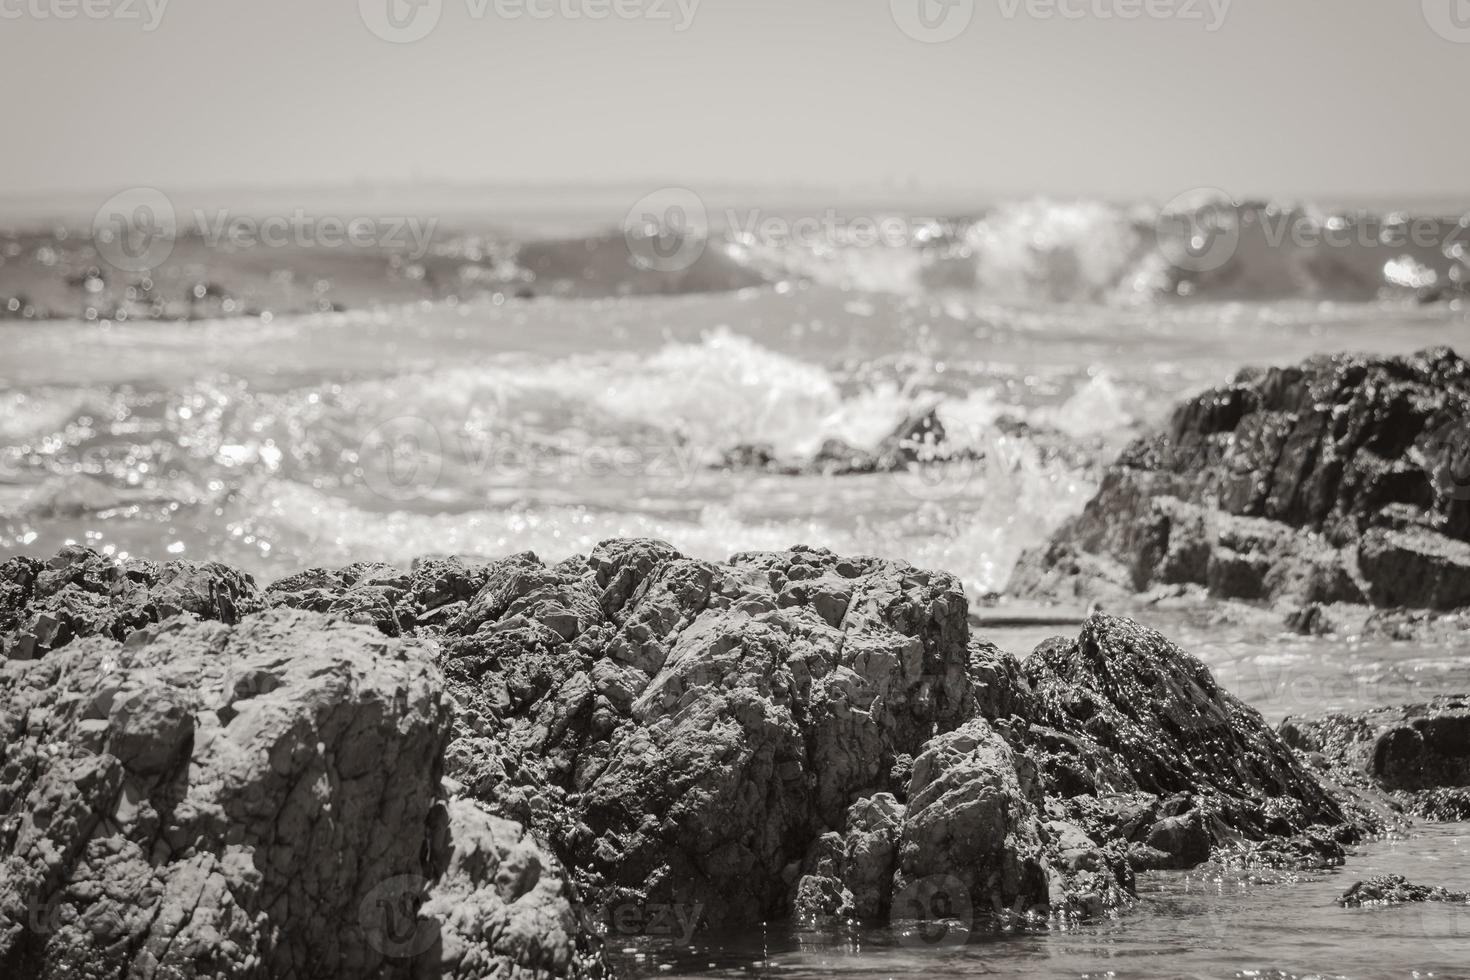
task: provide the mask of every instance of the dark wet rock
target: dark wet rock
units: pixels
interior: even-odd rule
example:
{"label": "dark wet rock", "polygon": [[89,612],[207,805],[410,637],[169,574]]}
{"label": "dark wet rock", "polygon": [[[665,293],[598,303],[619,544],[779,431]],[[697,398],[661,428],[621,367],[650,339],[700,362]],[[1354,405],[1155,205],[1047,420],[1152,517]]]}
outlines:
{"label": "dark wet rock", "polygon": [[740,444],[723,453],[719,467],[728,470],[754,470],[773,474],[843,476],[898,472],[914,466],[972,458],[971,450],[957,450],[949,440],[936,408],[931,405],[904,418],[874,446],[866,448],[836,437],[825,439],[811,456],[803,458],[782,456],[770,444]]}
{"label": "dark wet rock", "polygon": [[1461,819],[1470,809],[1470,697],[1451,694],[1420,704],[1350,714],[1338,713],[1314,720],[1289,719],[1281,725],[1283,735],[1301,750],[1318,755],[1324,768],[1334,771],[1344,783],[1366,786],[1391,793],[1409,812],[1431,819]]}
{"label": "dark wet rock", "polygon": [[19,558],[0,567],[0,648],[8,659],[35,659],[80,637],[103,636],[121,640],[134,630],[183,613],[232,624],[257,607],[257,595],[252,577],[215,562],[171,561],[160,563],[137,559],[118,561],[86,548],[69,545],[43,564]]}
{"label": "dark wet rock", "polygon": [[1288,614],[1286,624],[1292,632],[1305,636],[1327,636],[1337,631],[1337,627],[1324,607],[1321,603],[1310,603]]}
{"label": "dark wet rock", "polygon": [[1470,447],[1470,368],[1455,352],[1439,347],[1409,357],[1372,359],[1354,355],[1317,356],[1295,367],[1243,371],[1234,383],[1182,403],[1164,430],[1135,442],[1108,468],[1096,497],[1046,545],[1023,556],[1012,579],[1013,592],[1044,597],[1126,594],[1181,582],[1203,586],[1216,598],[1292,601],[1297,607],[1313,603],[1369,603],[1449,609],[1470,604],[1470,480],[1461,478]]}
{"label": "dark wet rock", "polygon": [[834,438],[825,440],[810,461],[810,468],[825,475],[846,475],[872,473],[886,468],[891,469],[897,466],[896,460],[854,446],[843,440]]}
{"label": "dark wet rock", "polygon": [[1374,605],[1412,607],[1446,610],[1470,606],[1470,543],[1452,539],[1422,527],[1408,527],[1403,529],[1375,528],[1362,535],[1357,554],[1359,568],[1368,586],[1368,597]]}
{"label": "dark wet rock", "polygon": [[1429,887],[1408,882],[1403,876],[1387,875],[1356,882],[1345,891],[1337,902],[1344,907],[1359,907],[1365,905],[1383,905],[1422,902],[1442,902],[1464,904],[1470,901],[1470,896],[1462,892],[1450,891],[1441,887]]}
{"label": "dark wet rock", "polygon": [[1088,620],[1077,640],[1045,642],[1021,665],[1029,690],[1022,714],[1006,729],[1035,761],[1049,807],[1102,840],[1141,845],[1167,858],[1151,858],[1151,866],[1190,867],[1206,859],[1214,847],[1296,836],[1347,825],[1350,818],[1287,743],[1255,711],[1219,687],[1207,667],[1157,633],[1126,619],[1097,615]]}
{"label": "dark wet rock", "polygon": [[881,466],[886,469],[899,468],[912,464],[946,459],[950,454],[945,427],[939,419],[936,408],[931,406],[913,413],[900,422],[891,433],[882,440],[877,448],[877,456]]}
{"label": "dark wet rock", "polygon": [[0,975],[45,978],[118,976],[219,977],[567,977],[602,970],[556,862],[519,827],[466,800],[448,798],[441,784],[442,752],[452,724],[443,679],[429,649],[307,612],[274,609],[239,624],[168,621],[124,645],[102,637],[83,638],[38,660],[0,667]]}
{"label": "dark wet rock", "polygon": [[1412,798],[1412,808],[1415,813],[1427,820],[1435,822],[1460,822],[1470,820],[1470,787],[1456,787],[1426,790],[1415,793]]}

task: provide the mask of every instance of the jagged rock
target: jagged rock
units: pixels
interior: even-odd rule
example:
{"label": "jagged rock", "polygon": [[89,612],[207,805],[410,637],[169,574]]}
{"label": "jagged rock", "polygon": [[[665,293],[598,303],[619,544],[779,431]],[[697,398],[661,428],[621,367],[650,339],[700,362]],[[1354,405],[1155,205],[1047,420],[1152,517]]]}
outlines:
{"label": "jagged rock", "polygon": [[[177,769],[171,750],[193,737],[192,758],[268,704],[284,726],[276,667],[229,673],[236,646],[271,645],[311,662],[320,634],[341,639],[364,664],[424,655],[392,632],[429,639],[448,683],[428,730],[439,738],[432,752],[413,736],[424,779],[443,771],[483,813],[431,794],[423,830],[403,831],[385,853],[414,841],[431,856],[430,886],[395,885],[374,901],[431,909],[428,944],[474,971],[497,957],[544,956],[533,970],[581,969],[561,938],[537,947],[474,883],[495,880],[502,904],[551,902],[522,871],[526,847],[545,846],[589,905],[641,920],[659,909],[678,909],[691,928],[737,926],[789,916],[999,919],[1020,915],[1098,916],[1127,903],[1134,864],[1187,867],[1230,844],[1281,860],[1326,852],[1357,829],[1261,718],[1219,689],[1205,667],[1156,634],[1125,620],[1094,616],[1076,641],[1050,641],[1023,662],[972,636],[966,599],[954,577],[876,558],[845,558],[820,549],[738,554],[725,564],[689,559],[662,541],[615,540],[551,566],[526,553],[486,562],[429,558],[406,574],[382,564],[305,572],[269,586],[259,599],[268,609],[234,627],[216,622],[222,605],[198,601],[209,567],[126,566],[119,597],[89,593],[116,644],[93,639],[8,670],[60,671],[70,656],[115,656],[155,671],[206,671],[205,683],[154,684],[159,702],[144,713],[80,718],[61,738],[161,780]],[[0,567],[0,616],[30,617],[48,567],[16,561]],[[340,711],[371,727],[395,718],[399,738],[425,727],[400,716],[417,702],[353,708],[352,692],[375,691],[377,667],[360,666]],[[374,734],[359,748],[293,728],[284,772],[322,753],[392,758]],[[335,789],[312,779],[241,789],[255,807]],[[492,842],[496,857],[456,864],[460,838]],[[146,802],[164,828],[178,816],[122,784],[131,813]],[[302,676],[298,691],[311,692],[337,675],[330,669]],[[132,739],[135,725],[174,732],[171,740]],[[209,831],[238,843],[228,812]],[[164,622],[118,610],[182,610]],[[444,867],[470,876],[446,892]],[[315,823],[291,817],[283,826],[315,834]],[[553,936],[582,940],[572,925],[556,925]],[[199,707],[222,684],[229,697]],[[274,906],[250,922],[277,922]]]}
{"label": "jagged rock", "polygon": [[1349,714],[1340,712],[1316,720],[1288,719],[1281,725],[1282,735],[1303,751],[1317,754],[1326,768],[1337,771],[1342,782],[1365,784],[1393,794],[1410,812],[1432,819],[1459,819],[1470,799],[1470,696],[1447,695],[1419,704]]}
{"label": "jagged rock", "polygon": [[451,718],[442,678],[427,649],[310,613],[280,610],[249,617],[241,624],[167,622],[144,641],[124,645],[99,637],[78,640],[40,660],[0,666],[0,974],[17,977],[386,977],[574,976],[601,970],[601,961],[580,929],[560,869],[520,829],[465,800],[446,800],[439,775]]}
{"label": "jagged rock", "polygon": [[525,814],[532,796],[565,795],[567,810],[537,824],[574,865],[615,898],[634,893],[643,901],[702,905],[710,924],[750,922],[790,912],[803,856],[821,834],[844,829],[850,806],[877,793],[907,793],[890,781],[899,755],[915,756],[935,730],[956,728],[968,711],[966,603],[954,578],[875,559],[843,559],[818,550],[736,556],[728,566],[689,560],[663,544],[611,541],[585,559],[551,568],[524,554],[493,563],[484,586],[445,639],[445,664],[465,706],[486,721],[512,761],[487,772],[480,748],[450,751],[472,767],[456,777],[470,786],[495,787],[490,802]]}
{"label": "jagged rock", "polygon": [[1212,847],[1346,828],[1348,817],[1313,773],[1255,711],[1219,687],[1207,667],[1157,633],[1126,619],[1094,614],[1075,641],[1054,640],[1041,645],[1021,666],[1030,689],[1024,713],[1004,729],[1036,761],[1043,792],[1068,820],[1094,833],[1098,839],[1140,844],[1167,857],[1166,867],[1190,867],[1206,859]]}
{"label": "jagged rock", "polygon": [[722,454],[718,468],[728,470],[751,470],[784,475],[819,474],[829,476],[843,476],[902,471],[912,466],[951,461],[957,452],[948,442],[946,432],[934,406],[917,411],[904,418],[872,448],[865,448],[836,437],[826,438],[811,456],[800,458],[783,457],[770,444],[738,444]]}
{"label": "jagged rock", "polygon": [[[598,900],[700,906],[706,926],[734,925],[791,914],[884,917],[898,898],[923,904],[936,897],[917,882],[943,874],[945,899],[969,902],[977,915],[1057,903],[1079,915],[1117,906],[1129,884],[1128,843],[1155,841],[1171,866],[1190,866],[1224,843],[1281,841],[1320,829],[1324,850],[1341,857],[1332,833],[1354,833],[1323,788],[1256,714],[1219,689],[1204,667],[1155,633],[1107,616],[1091,620],[1078,641],[1045,647],[1024,664],[969,635],[966,602],[953,578],[875,559],[847,559],[816,549],[737,555],[727,565],[691,560],[659,542],[609,541],[586,557],[548,566],[525,554],[490,563],[482,590],[442,635],[443,661],[462,707],[459,737],[449,751],[451,773],[494,809],[533,824]],[[1101,867],[1072,867],[1041,818],[1076,824],[1104,857]],[[1141,800],[1132,821],[1083,806],[1082,800]],[[1000,799],[1008,800],[1005,819],[975,816]],[[974,823],[976,840],[961,847],[952,829]]]}
{"label": "jagged rock", "polygon": [[1289,600],[1295,604],[1344,602],[1452,608],[1470,604],[1470,496],[1461,474],[1470,446],[1470,366],[1451,350],[1439,347],[1405,358],[1372,359],[1354,355],[1317,356],[1296,367],[1243,371],[1234,383],[1182,403],[1165,430],[1135,442],[1107,471],[1096,496],[1044,546],[1024,554],[1012,578],[1011,591],[1034,596],[1094,596],[1143,591],[1161,584],[1194,583],[1217,597],[1253,600]]}
{"label": "jagged rock", "polygon": [[1344,907],[1358,907],[1368,904],[1396,904],[1418,902],[1444,902],[1462,904],[1470,902],[1470,895],[1441,888],[1418,885],[1408,882],[1404,877],[1396,875],[1376,876],[1366,881],[1359,881],[1350,886],[1338,900],[1338,904]]}
{"label": "jagged rock", "polygon": [[965,887],[964,899],[979,913],[1024,914],[1048,902],[1049,892],[1038,813],[1021,781],[1011,747],[983,720],[976,719],[957,730],[935,737],[915,762],[900,838],[897,890],[923,896],[929,892],[931,882],[954,877]]}
{"label": "jagged rock", "polygon": [[69,545],[43,564],[17,558],[0,567],[0,650],[8,659],[32,660],[82,637],[103,636],[121,640],[133,630],[184,613],[233,624],[258,605],[253,578],[218,563],[178,560],[161,563],[136,559],[119,562],[90,549]]}

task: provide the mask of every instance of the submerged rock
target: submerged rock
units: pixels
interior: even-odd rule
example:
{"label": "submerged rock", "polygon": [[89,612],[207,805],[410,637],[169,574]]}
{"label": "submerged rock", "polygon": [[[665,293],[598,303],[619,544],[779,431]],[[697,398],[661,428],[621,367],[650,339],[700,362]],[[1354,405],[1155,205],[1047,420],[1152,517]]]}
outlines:
{"label": "submerged rock", "polygon": [[1096,497],[1045,546],[1023,555],[1012,578],[1012,591],[1031,596],[1091,596],[1145,591],[1156,586],[1188,583],[1221,598],[1288,601],[1296,606],[1337,602],[1450,609],[1470,604],[1470,366],[1453,352],[1439,347],[1409,357],[1373,359],[1352,355],[1317,356],[1295,367],[1243,371],[1232,385],[1210,391],[1180,405],[1164,430],[1133,443],[1107,471]]}
{"label": "submerged rock", "polygon": [[118,643],[98,636],[80,640],[37,660],[0,666],[0,974],[18,977],[128,976],[211,977],[390,977],[573,976],[601,970],[556,862],[517,826],[466,800],[449,799],[441,786],[442,754],[451,721],[443,679],[428,649],[311,613],[273,610],[235,625],[170,621]]}
{"label": "submerged rock", "polygon": [[1420,902],[1443,902],[1461,904],[1470,902],[1470,895],[1437,887],[1424,886],[1411,883],[1401,876],[1387,875],[1356,882],[1345,891],[1337,902],[1344,907],[1359,907],[1365,905],[1381,905]]}

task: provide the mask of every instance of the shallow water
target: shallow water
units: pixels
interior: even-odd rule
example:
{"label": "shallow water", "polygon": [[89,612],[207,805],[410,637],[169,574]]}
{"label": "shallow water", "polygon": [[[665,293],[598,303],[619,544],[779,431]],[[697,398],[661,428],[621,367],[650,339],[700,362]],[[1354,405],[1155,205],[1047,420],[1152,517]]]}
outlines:
{"label": "shallow water", "polygon": [[1411,838],[1364,845],[1341,869],[1305,874],[1264,872],[1247,876],[1216,870],[1148,873],[1139,877],[1137,907],[1115,918],[1052,931],[1015,935],[969,936],[961,923],[868,930],[852,928],[817,931],[770,929],[684,944],[677,938],[613,935],[620,963],[635,976],[765,977],[798,980],[815,977],[887,978],[905,975],[1109,978],[1271,978],[1462,978],[1470,975],[1470,905],[1426,904],[1342,909],[1334,901],[1356,880],[1393,872],[1417,882],[1464,886],[1470,859],[1470,823],[1421,827]]}

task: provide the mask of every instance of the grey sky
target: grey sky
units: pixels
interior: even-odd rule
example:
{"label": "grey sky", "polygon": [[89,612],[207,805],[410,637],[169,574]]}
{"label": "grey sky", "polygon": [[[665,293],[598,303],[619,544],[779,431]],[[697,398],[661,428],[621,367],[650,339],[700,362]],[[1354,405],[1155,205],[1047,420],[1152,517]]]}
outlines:
{"label": "grey sky", "polygon": [[0,77],[6,89],[0,194],[149,185],[310,184],[428,178],[494,182],[674,180],[946,187],[1009,195],[1039,192],[1162,199],[1197,185],[1217,186],[1238,194],[1464,196],[1470,174],[1470,142],[1462,117],[1470,70],[1470,37],[1456,43],[1458,24],[1470,35],[1470,0],[1404,0],[1233,0],[1218,26],[1208,0],[1147,0],[1184,17],[1100,18],[1131,0],[1060,0],[1077,19],[1026,0],[978,0],[968,29],[948,43],[921,43],[898,29],[888,0],[701,0],[686,30],[676,0],[664,0],[671,19],[506,18],[495,13],[495,0],[445,0],[437,28],[417,43],[391,44],[368,31],[356,0],[171,0],[151,33],[147,0],[85,0],[129,5],[137,19],[39,19],[34,12],[83,0],[0,0]]}

